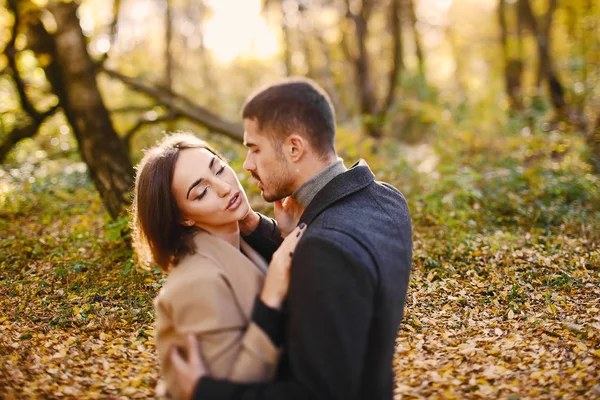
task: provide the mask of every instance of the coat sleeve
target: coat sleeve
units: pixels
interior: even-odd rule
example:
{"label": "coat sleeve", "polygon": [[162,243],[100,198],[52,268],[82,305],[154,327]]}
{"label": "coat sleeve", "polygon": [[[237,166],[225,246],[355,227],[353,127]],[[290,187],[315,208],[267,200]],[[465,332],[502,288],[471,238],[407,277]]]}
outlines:
{"label": "coat sleeve", "polygon": [[[327,238],[305,237],[297,247],[291,270],[290,290],[288,295],[289,309],[286,343],[291,371],[291,378],[259,385],[241,385],[212,377],[202,378],[196,387],[194,400],[215,400],[222,399],[253,400],[312,399],[351,400],[360,398],[359,392],[364,370],[370,323],[373,313],[375,286],[376,279],[368,270],[368,255],[366,251],[349,253],[336,238],[336,233]],[[345,234],[339,232],[338,239]]]}
{"label": "coat sleeve", "polygon": [[193,333],[198,339],[203,357],[212,376],[239,382],[263,382],[272,379],[276,371],[280,350],[273,342],[270,336],[260,327],[266,325],[255,321],[257,315],[264,319],[265,312],[257,313],[255,308],[252,321],[246,321],[238,305],[236,298],[224,275],[216,267],[212,268],[193,268],[183,271],[185,276],[179,274],[177,281],[158,296],[155,302],[156,318],[156,346],[162,374],[166,379],[168,391],[177,397],[179,393],[174,373],[168,354],[171,346],[183,346],[187,333]]}
{"label": "coat sleeve", "polygon": [[282,237],[276,221],[259,213],[257,213],[260,218],[258,227],[251,233],[243,236],[244,240],[268,262],[272,259],[273,253],[277,250],[283,239]]}

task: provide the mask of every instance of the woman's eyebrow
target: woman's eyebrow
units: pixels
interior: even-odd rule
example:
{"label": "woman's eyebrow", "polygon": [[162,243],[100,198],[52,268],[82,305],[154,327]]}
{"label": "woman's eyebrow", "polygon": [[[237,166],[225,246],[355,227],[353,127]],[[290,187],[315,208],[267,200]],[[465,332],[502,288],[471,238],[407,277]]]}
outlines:
{"label": "woman's eyebrow", "polygon": [[198,185],[202,182],[204,178],[200,178],[198,179],[192,183],[187,192],[186,199],[188,199],[190,193],[193,188]]}

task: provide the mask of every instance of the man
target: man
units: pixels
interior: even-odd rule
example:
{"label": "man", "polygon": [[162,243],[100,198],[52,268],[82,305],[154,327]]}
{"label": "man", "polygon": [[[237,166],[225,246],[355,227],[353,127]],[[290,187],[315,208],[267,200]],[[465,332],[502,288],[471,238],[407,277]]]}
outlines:
{"label": "man", "polygon": [[[277,379],[267,384],[238,384],[208,377],[193,339],[189,344],[189,360],[185,361],[176,351],[172,351],[172,360],[179,371],[180,383],[189,396],[200,400],[223,399],[393,399],[392,361],[397,330],[401,320],[409,279],[412,251],[411,226],[407,204],[401,193],[388,184],[376,182],[368,166],[362,160],[347,170],[334,149],[335,122],[333,108],[325,92],[309,79],[290,79],[267,87],[250,98],[243,110],[245,131],[244,140],[248,153],[244,166],[257,180],[264,199],[281,207],[280,200],[289,196],[304,209],[299,222],[309,225],[293,254],[290,285],[284,313],[285,321],[282,358]],[[268,218],[252,213],[245,222],[245,231],[253,231],[246,239],[265,255],[274,251],[281,240],[277,226]]]}

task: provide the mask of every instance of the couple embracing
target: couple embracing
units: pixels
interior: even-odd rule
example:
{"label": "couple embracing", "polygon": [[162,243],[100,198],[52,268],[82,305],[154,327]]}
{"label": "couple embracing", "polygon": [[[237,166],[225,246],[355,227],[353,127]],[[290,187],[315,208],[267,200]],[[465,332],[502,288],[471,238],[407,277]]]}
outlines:
{"label": "couple embracing", "polygon": [[134,241],[141,260],[152,260],[169,274],[155,301],[156,320],[155,337],[161,372],[170,398],[209,400],[214,399],[393,399],[392,359],[408,286],[412,253],[411,224],[406,201],[398,190],[386,183],[378,182],[364,160],[347,169],[334,148],[335,123],[334,110],[325,91],[308,79],[288,79],[269,86],[250,97],[243,108],[244,144],[249,148],[243,167],[256,178],[264,200],[275,203],[275,221],[252,210],[235,172],[213,147],[189,134],[174,134],[147,151],[137,171],[134,207]]}

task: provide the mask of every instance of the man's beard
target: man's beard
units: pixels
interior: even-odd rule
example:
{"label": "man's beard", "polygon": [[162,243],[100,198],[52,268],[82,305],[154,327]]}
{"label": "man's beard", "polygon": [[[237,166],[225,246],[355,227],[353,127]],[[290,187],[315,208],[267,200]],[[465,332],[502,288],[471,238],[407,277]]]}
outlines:
{"label": "man's beard", "polygon": [[290,195],[291,191],[288,187],[289,175],[286,169],[279,178],[277,183],[270,185],[274,191],[271,193],[265,193],[265,184],[255,172],[251,172],[252,176],[263,186],[262,191],[262,196],[264,200],[270,203],[275,201],[280,200]]}

